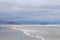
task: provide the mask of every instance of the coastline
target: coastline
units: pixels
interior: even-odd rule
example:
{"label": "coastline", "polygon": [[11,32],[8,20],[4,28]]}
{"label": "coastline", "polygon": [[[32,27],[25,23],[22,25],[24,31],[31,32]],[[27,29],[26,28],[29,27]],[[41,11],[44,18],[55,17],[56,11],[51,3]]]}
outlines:
{"label": "coastline", "polygon": [[[60,30],[59,32],[60,28],[60,25],[9,25],[11,24],[5,25],[4,24],[0,25],[1,27],[2,25],[2,29],[5,29],[3,28],[10,30],[18,31],[22,31],[24,35],[34,38],[40,39],[41,40],[41,39],[44,40],[59,40],[60,36]],[[7,31],[6,29],[4,32]],[[8,30],[8,32],[9,32],[9,31]]]}

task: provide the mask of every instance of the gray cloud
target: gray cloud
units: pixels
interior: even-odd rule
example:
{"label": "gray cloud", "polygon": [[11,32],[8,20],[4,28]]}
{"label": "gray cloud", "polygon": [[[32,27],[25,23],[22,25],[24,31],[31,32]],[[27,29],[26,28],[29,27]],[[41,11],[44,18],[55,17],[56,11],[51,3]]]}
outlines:
{"label": "gray cloud", "polygon": [[60,1],[58,0],[0,0],[0,19],[4,19],[15,20],[19,20],[17,19],[22,20],[60,20],[59,18],[60,16]]}

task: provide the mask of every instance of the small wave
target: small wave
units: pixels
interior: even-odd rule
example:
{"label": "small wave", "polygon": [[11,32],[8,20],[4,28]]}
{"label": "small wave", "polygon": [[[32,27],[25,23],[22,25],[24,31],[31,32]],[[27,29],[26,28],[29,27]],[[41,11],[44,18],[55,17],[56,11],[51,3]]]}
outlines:
{"label": "small wave", "polygon": [[[22,29],[18,29],[20,30],[26,35],[32,37],[41,38],[39,39],[44,40],[44,39],[40,37],[42,36],[35,36],[30,34],[30,32],[35,32],[33,31],[37,32],[36,31],[31,29],[32,30]],[[19,30],[15,28],[14,28],[14,30]]]}

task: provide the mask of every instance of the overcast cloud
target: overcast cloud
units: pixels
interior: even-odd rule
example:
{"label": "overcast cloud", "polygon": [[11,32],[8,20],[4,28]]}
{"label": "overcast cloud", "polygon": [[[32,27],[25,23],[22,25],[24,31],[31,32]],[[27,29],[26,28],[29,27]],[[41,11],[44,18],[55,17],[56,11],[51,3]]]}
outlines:
{"label": "overcast cloud", "polygon": [[51,21],[56,20],[60,20],[59,16],[60,18],[60,0],[0,0],[0,19],[4,19],[15,20],[53,20]]}

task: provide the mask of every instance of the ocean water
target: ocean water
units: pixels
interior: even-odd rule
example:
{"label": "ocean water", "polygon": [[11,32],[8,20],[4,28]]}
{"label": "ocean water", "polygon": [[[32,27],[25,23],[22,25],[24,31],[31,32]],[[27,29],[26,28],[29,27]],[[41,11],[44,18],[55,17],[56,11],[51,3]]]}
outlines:
{"label": "ocean water", "polygon": [[[21,37],[22,39],[20,39],[20,40],[27,40],[28,39],[28,40],[60,40],[60,25],[56,25],[56,24],[55,25],[8,25],[8,24],[4,25],[2,24],[0,25],[0,32],[13,32],[13,34],[15,34],[15,35],[12,35],[17,38],[15,40],[19,40],[19,37]],[[18,34],[20,34],[21,36],[18,35]],[[21,33],[18,33],[18,32],[21,32]],[[25,38],[25,37],[28,37],[28,38]],[[11,35],[12,33],[9,34]],[[14,32],[16,32],[14,33]],[[24,37],[24,36],[26,36]],[[17,35],[18,35],[18,36]],[[22,36],[23,36],[23,37]],[[24,38],[25,38],[25,39]],[[32,39],[31,39],[32,38]]]}

